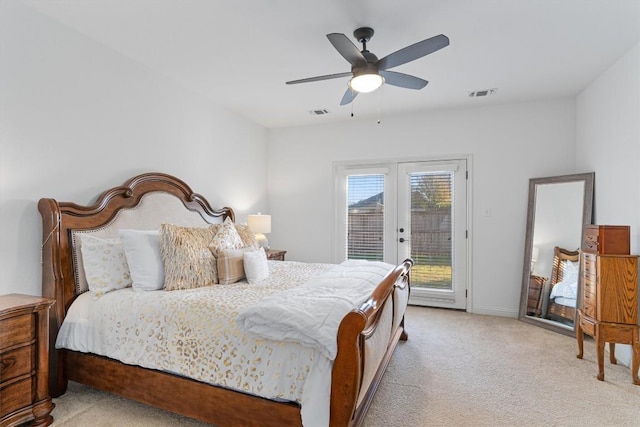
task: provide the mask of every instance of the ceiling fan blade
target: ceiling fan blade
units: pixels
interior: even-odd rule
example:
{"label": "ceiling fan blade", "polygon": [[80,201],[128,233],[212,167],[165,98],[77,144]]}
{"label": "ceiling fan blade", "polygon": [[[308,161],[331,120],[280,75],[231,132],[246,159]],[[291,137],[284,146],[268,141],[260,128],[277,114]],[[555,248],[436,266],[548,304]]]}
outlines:
{"label": "ceiling fan blade", "polygon": [[421,89],[427,85],[428,81],[422,79],[417,77],[401,73],[390,71],[380,70],[379,72],[381,76],[383,76],[386,84],[416,90]]}
{"label": "ceiling fan blade", "polygon": [[346,77],[351,77],[353,73],[349,72],[345,72],[343,73],[339,73],[335,74],[325,75],[314,77],[302,79],[290,81],[287,81],[286,84],[294,84],[312,82],[332,79]]}
{"label": "ceiling fan blade", "polygon": [[361,63],[366,63],[366,59],[360,51],[344,34],[340,33],[332,33],[327,35],[327,37],[336,50],[352,65],[355,65]]}
{"label": "ceiling fan blade", "polygon": [[449,40],[447,36],[441,34],[406,47],[388,55],[378,61],[377,64],[379,70],[386,70],[398,66],[425,56],[449,45]]}
{"label": "ceiling fan blade", "polygon": [[343,96],[343,97],[340,103],[341,106],[346,105],[350,103],[355,99],[358,94],[359,93],[355,91],[350,88],[349,87]]}

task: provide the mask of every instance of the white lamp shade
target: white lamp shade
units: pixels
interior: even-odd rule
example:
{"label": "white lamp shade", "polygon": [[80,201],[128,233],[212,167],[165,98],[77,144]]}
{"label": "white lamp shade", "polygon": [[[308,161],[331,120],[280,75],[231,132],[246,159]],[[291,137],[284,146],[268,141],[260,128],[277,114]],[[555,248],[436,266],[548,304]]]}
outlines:
{"label": "white lamp shade", "polygon": [[266,215],[259,214],[255,215],[248,215],[247,225],[256,233],[261,233],[259,234],[267,233],[271,233],[271,215]]}

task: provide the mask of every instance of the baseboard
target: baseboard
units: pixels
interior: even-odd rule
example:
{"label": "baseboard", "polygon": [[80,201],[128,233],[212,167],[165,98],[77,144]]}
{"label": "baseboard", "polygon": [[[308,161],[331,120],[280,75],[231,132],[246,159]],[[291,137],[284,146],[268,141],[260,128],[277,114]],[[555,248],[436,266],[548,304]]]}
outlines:
{"label": "baseboard", "polygon": [[490,315],[504,317],[508,317],[517,318],[519,312],[516,310],[507,309],[491,307],[480,307],[475,304],[472,311],[468,310],[468,312],[475,314]]}

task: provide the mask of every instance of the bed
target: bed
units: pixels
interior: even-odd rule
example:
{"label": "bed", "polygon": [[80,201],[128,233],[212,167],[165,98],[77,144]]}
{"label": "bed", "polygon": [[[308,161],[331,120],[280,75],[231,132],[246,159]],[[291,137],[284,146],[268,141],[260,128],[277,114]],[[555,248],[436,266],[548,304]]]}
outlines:
{"label": "bed", "polygon": [[579,251],[572,251],[555,246],[554,249],[554,255],[550,285],[549,305],[547,311],[547,317],[551,319],[556,320],[573,323],[575,320],[577,295],[577,288],[579,273]]}
{"label": "bed", "polygon": [[[235,219],[232,208],[213,209],[207,200],[178,178],[163,173],[148,173],[132,177],[122,185],[103,192],[91,206],[84,206],[43,197],[38,204],[43,223],[42,264],[42,295],[57,300],[50,311],[50,347],[49,388],[52,396],[57,397],[65,392],[69,379],[138,401],[220,426],[290,426],[315,424],[316,420],[304,419],[308,404],[290,398],[266,397],[255,391],[190,377],[189,373],[168,369],[149,368],[145,363],[135,364],[85,350],[56,348],[59,333],[66,317],[77,316],[75,301],[98,299],[88,298],[80,245],[89,236],[106,239],[127,230],[153,230],[164,224],[172,224],[182,227],[206,227],[212,224],[224,224]],[[409,278],[412,261],[408,260],[381,273],[381,267],[376,272],[378,279],[361,302],[338,319],[335,336],[328,343],[333,352],[328,357],[321,351],[304,346],[296,349],[310,359],[321,360],[327,370],[327,426],[356,426],[361,424],[398,342],[408,338],[403,323],[410,289]],[[272,272],[288,269],[286,274],[301,280],[307,270],[315,268],[325,282],[332,279],[325,276],[341,266],[311,265],[286,261],[268,261]],[[128,289],[119,289],[101,296],[99,301],[112,301],[112,306],[123,306],[139,296]],[[185,292],[200,302],[205,288],[150,293],[160,302],[166,294]],[[269,348],[298,344],[290,341],[284,345],[271,338],[258,337],[260,347],[267,343]],[[147,345],[146,354],[136,356],[136,360],[154,359],[153,345]],[[188,348],[179,340],[172,343],[171,348],[184,354]],[[239,282],[225,290],[241,293],[245,284]],[[274,298],[296,292],[297,288],[291,291],[274,293]],[[303,388],[312,389],[317,386],[310,382]],[[195,367],[194,371],[206,372],[205,368]],[[260,296],[253,299],[271,301]],[[210,306],[222,305],[219,300]],[[218,350],[223,353],[227,348],[223,346]],[[94,308],[84,308],[85,314]],[[172,317],[171,323],[180,324]]]}

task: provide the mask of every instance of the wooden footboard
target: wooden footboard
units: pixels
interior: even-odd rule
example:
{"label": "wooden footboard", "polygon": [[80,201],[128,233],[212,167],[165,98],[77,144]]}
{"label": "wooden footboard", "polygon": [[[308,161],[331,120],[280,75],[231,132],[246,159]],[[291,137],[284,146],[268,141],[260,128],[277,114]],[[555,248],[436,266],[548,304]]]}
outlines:
{"label": "wooden footboard", "polygon": [[[376,289],[369,300],[360,307],[347,314],[340,325],[338,333],[338,353],[333,365],[332,377],[330,426],[356,426],[360,425],[378,387],[383,374],[400,339],[406,340],[407,336],[404,330],[404,314],[410,290],[409,281],[409,273],[413,263],[412,259],[407,259],[385,278]],[[384,326],[385,313],[391,313],[392,321],[390,325]],[[367,345],[369,340],[380,340],[372,349]],[[367,372],[370,378],[365,382]],[[378,357],[374,357],[377,349]]]}
{"label": "wooden footboard", "polygon": [[[125,364],[105,357],[55,349],[57,333],[69,307],[78,294],[75,260],[72,245],[73,232],[102,229],[124,211],[138,208],[143,197],[151,193],[165,193],[176,197],[184,206],[185,212],[196,213],[205,224],[235,217],[231,208],[213,210],[206,199],[194,192],[181,180],[166,174],[150,173],[134,177],[121,186],[105,191],[92,206],[82,206],[71,203],[60,203],[53,199],[41,199],[38,206],[43,220],[42,294],[57,300],[50,314],[50,394],[55,397],[66,392],[67,381],[71,380],[220,426],[301,426],[300,405],[274,401],[203,383],[176,375]],[[330,411],[330,427],[356,426],[361,423],[399,339],[406,339],[404,328],[404,315],[409,293],[409,273],[413,263],[409,258],[391,271],[376,288],[366,303],[348,313],[341,322],[338,333],[338,352],[333,366]]]}

